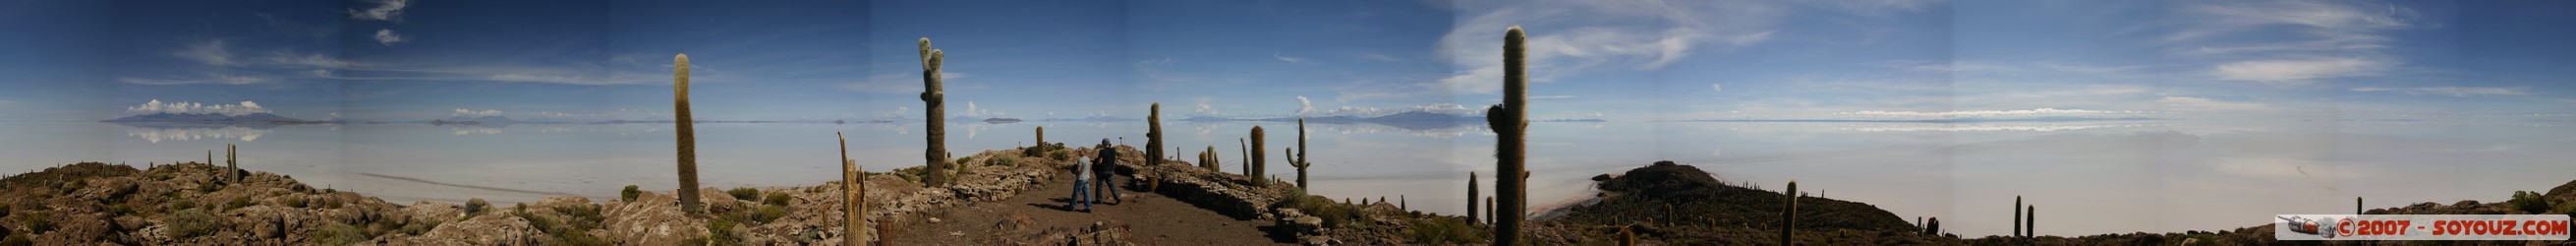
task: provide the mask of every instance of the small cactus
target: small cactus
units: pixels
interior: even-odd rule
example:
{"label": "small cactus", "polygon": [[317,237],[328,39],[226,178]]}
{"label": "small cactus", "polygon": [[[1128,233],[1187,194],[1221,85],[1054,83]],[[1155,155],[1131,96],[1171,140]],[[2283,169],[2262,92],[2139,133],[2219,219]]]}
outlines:
{"label": "small cactus", "polygon": [[[1034,128],[1036,145],[1032,147],[1037,149],[1034,153],[1042,154],[1048,151],[1047,148],[1051,146],[1044,140],[1045,138],[1044,126],[1038,126]],[[1036,156],[1038,154],[1031,154],[1032,156]]]}
{"label": "small cactus", "polygon": [[1242,160],[1239,165],[1240,173],[1250,177],[1251,174],[1251,165],[1250,165],[1252,156],[1250,154],[1248,142],[1246,142],[1244,138],[1238,138],[1239,150],[1239,155]]}
{"label": "small cactus", "polygon": [[1619,235],[1622,237],[1620,245],[1625,246],[1631,246],[1638,245],[1635,235],[1630,226],[1621,226],[1619,230]]}
{"label": "small cactus", "polygon": [[2022,224],[2024,216],[2020,209],[2023,205],[2023,198],[2016,195],[2014,209],[2015,207],[2014,216],[2011,222],[2012,224],[2012,230],[2011,235],[2014,237],[2019,237],[2024,236]]}
{"label": "small cactus", "polygon": [[689,64],[686,54],[675,55],[675,108],[674,112],[677,138],[677,166],[680,186],[677,192],[682,210],[689,213],[700,213],[704,211],[699,201],[693,130],[689,99],[687,95],[689,79]]}
{"label": "small cactus", "polygon": [[1940,223],[1937,217],[1934,217],[1925,222],[1925,227],[1921,234],[1926,235],[1938,235],[1940,231]]}
{"label": "small cactus", "polygon": [[1787,183],[1787,187],[1784,193],[1787,197],[1781,217],[1780,240],[1780,245],[1792,245],[1795,228],[1797,205],[1797,183],[1793,180]]}
{"label": "small cactus", "polygon": [[1255,183],[1265,184],[1268,182],[1263,179],[1266,166],[1266,156],[1264,146],[1264,132],[1261,127],[1256,125],[1250,129],[1250,147],[1253,151],[1250,156],[1251,162],[1247,171],[1247,176],[1254,178]]}
{"label": "small cactus", "polygon": [[1200,154],[1199,163],[1201,167],[1210,171],[1221,171],[1219,168],[1219,158],[1212,145],[1210,145]]}
{"label": "small cactus", "polygon": [[2035,205],[2028,205],[2026,208],[2026,214],[2025,221],[2021,224],[2025,227],[2022,228],[2026,238],[2032,238],[2037,236],[2035,223]]}
{"label": "small cactus", "polygon": [[1471,170],[1468,188],[1467,211],[1466,215],[1471,222],[1482,222],[1477,218],[1478,212],[1477,198],[1479,198],[1479,189],[1477,189],[1477,175]]}
{"label": "small cactus", "polygon": [[1495,200],[1494,196],[1485,196],[1486,212],[1486,224],[1492,224],[1496,219],[1496,214],[1498,213],[1495,208]]}
{"label": "small cactus", "polygon": [[925,170],[924,185],[933,186],[946,184],[947,151],[945,147],[944,110],[944,98],[941,75],[944,52],[932,48],[931,41],[925,37],[918,40],[918,48],[923,66],[922,76],[924,80],[925,91],[919,96],[926,104],[927,146],[925,153]]}

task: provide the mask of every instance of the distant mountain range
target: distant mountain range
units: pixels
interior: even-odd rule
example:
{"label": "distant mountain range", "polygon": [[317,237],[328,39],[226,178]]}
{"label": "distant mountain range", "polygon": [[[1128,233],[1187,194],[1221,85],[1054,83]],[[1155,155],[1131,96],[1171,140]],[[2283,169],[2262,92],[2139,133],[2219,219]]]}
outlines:
{"label": "distant mountain range", "polygon": [[482,124],[503,124],[518,123],[518,121],[502,116],[493,116],[471,117],[458,116],[444,119],[440,119],[429,121],[434,125],[457,124],[475,125]]}
{"label": "distant mountain range", "polygon": [[237,115],[227,115],[215,113],[168,113],[167,112],[131,116],[101,121],[102,122],[137,123],[190,123],[213,124],[251,124],[255,123],[276,124],[294,124],[325,123],[318,121],[309,121],[281,116],[268,113],[256,113]]}

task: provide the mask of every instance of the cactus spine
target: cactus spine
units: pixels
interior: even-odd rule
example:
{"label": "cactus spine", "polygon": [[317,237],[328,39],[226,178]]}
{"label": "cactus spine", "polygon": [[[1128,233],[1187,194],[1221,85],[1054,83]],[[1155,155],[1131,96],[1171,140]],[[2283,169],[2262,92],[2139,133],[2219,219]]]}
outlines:
{"label": "cactus spine", "polygon": [[1298,120],[1298,126],[1297,147],[1288,153],[1295,159],[1289,163],[1297,169],[1297,186],[1304,190],[1309,185],[1307,176],[1308,170],[1312,163],[1305,155],[1312,150],[1306,146],[1307,138],[1307,133],[1305,121],[1301,116]]}
{"label": "cactus spine", "polygon": [[1504,79],[1503,104],[1489,107],[1486,113],[1489,125],[1497,134],[1497,169],[1502,174],[1496,185],[1501,209],[1508,209],[1516,212],[1496,214],[1496,245],[1517,245],[1521,236],[1520,225],[1523,219],[1519,211],[1525,211],[1527,202],[1526,191],[1525,151],[1527,100],[1527,81],[1526,58],[1524,41],[1526,37],[1525,31],[1517,25],[1507,29],[1503,49]]}
{"label": "cactus spine", "polygon": [[1264,137],[1264,129],[1256,125],[1250,129],[1250,147],[1253,151],[1250,155],[1251,161],[1247,171],[1247,176],[1252,177],[1256,183],[1267,185],[1267,182],[1263,174],[1266,168],[1266,150],[1263,146],[1265,142]]}
{"label": "cactus spine", "polygon": [[925,185],[936,186],[946,183],[946,175],[947,152],[945,148],[944,111],[944,99],[941,72],[944,55],[942,51],[932,48],[931,40],[923,36],[918,42],[918,48],[923,64],[922,76],[924,80],[925,91],[919,96],[926,104],[927,138],[928,144],[925,154],[926,161],[925,166],[926,174],[923,178]]}
{"label": "cactus spine", "polygon": [[1147,159],[1140,163],[1150,166],[1162,164],[1162,160],[1167,157],[1164,152],[1163,144],[1163,131],[1161,130],[1159,118],[1159,103],[1152,103],[1149,107],[1149,115],[1147,119],[1149,126],[1147,134],[1147,152],[1145,156]]}
{"label": "cactus spine", "polygon": [[1480,196],[1477,187],[1477,175],[1471,171],[1468,188],[1467,211],[1466,216],[1470,222],[1482,222],[1478,218],[1478,209],[1477,200]]}
{"label": "cactus spine", "polygon": [[675,99],[675,118],[677,141],[677,169],[680,186],[676,193],[679,197],[682,210],[689,213],[702,213],[703,209],[699,202],[697,170],[695,161],[693,127],[689,100],[687,95],[689,79],[689,64],[686,54],[680,54],[675,57],[675,85],[674,89]]}
{"label": "cactus spine", "polygon": [[1791,245],[1796,220],[1797,200],[1798,196],[1797,191],[1797,183],[1792,179],[1787,185],[1786,192],[1783,193],[1787,196],[1784,209],[1781,216],[1780,245]]}
{"label": "cactus spine", "polygon": [[839,140],[842,166],[844,197],[844,223],[843,227],[844,245],[865,245],[865,240],[860,235],[859,230],[865,226],[862,217],[864,210],[863,190],[861,186],[860,169],[855,164],[855,160],[849,159],[847,154],[846,137],[841,132],[836,132],[836,136]]}

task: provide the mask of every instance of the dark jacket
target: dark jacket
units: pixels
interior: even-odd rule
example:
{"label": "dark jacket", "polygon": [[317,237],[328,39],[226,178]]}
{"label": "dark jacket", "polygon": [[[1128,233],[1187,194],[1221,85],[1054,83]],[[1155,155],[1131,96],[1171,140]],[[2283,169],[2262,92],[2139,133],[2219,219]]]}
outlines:
{"label": "dark jacket", "polygon": [[1107,173],[1111,173],[1116,164],[1118,152],[1113,148],[1100,148],[1099,152],[1094,158],[1092,163],[1094,172]]}

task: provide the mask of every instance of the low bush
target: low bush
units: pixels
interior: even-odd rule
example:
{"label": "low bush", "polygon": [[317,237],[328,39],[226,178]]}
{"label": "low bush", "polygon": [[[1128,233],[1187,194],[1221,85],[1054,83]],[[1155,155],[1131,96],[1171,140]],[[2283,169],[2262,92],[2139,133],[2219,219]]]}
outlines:
{"label": "low bush", "polygon": [[203,236],[209,235],[222,227],[220,219],[206,212],[195,210],[183,210],[172,213],[164,222],[169,226],[168,231],[171,236],[179,238]]}
{"label": "low bush", "polygon": [[726,191],[731,196],[740,200],[751,201],[758,201],[760,193],[757,189],[744,187],[746,188],[737,188]]}
{"label": "low bush", "polygon": [[357,227],[345,224],[335,223],[330,223],[324,225],[317,230],[313,231],[309,237],[313,243],[321,245],[345,245],[368,240],[371,237]]}
{"label": "low bush", "polygon": [[776,206],[787,206],[793,199],[790,195],[784,192],[777,192],[775,193],[770,193],[767,197],[763,198],[762,202],[769,205]]}
{"label": "low bush", "polygon": [[620,200],[628,202],[632,202],[636,200],[640,196],[641,192],[638,185],[630,185],[625,187],[621,192]]}
{"label": "low bush", "polygon": [[258,204],[246,196],[237,197],[223,205],[223,211],[228,211],[239,208]]}
{"label": "low bush", "polygon": [[2525,191],[2516,191],[2508,202],[2513,208],[2533,214],[2541,214],[2546,213],[2553,209],[2547,197],[2543,197],[2541,193]]}

